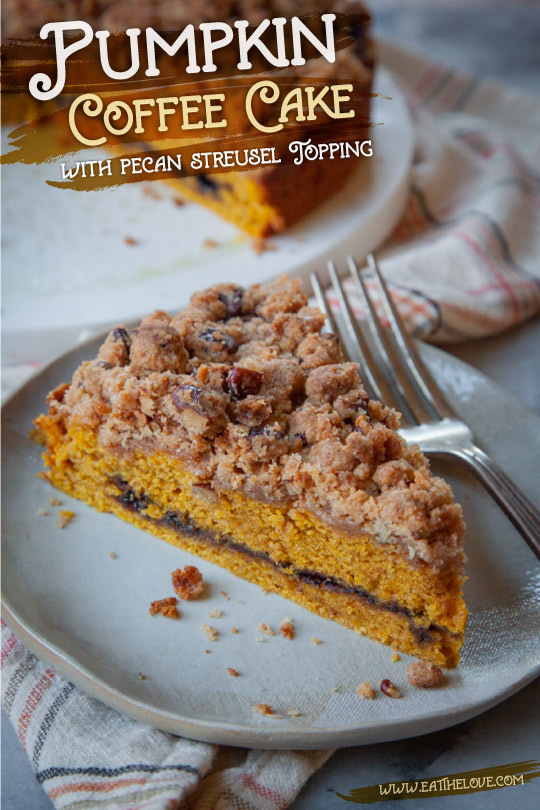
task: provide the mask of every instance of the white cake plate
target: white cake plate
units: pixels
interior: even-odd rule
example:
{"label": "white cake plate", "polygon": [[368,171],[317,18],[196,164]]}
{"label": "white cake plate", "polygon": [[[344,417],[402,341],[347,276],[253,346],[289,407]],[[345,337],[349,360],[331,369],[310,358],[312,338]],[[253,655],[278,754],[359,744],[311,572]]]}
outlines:
{"label": "white cake plate", "polygon": [[[372,116],[373,126],[374,156],[364,161],[341,191],[283,235],[268,240],[272,249],[257,256],[251,238],[198,204],[174,205],[175,193],[162,183],[150,184],[160,199],[148,194],[148,184],[132,184],[96,192],[74,192],[49,186],[45,181],[60,178],[59,162],[32,166],[17,164],[3,167],[3,303],[4,361],[10,364],[46,361],[85,335],[140,316],[153,309],[178,310],[186,304],[191,293],[219,281],[233,281],[243,285],[267,280],[281,273],[304,277],[314,269],[322,269],[329,257],[341,260],[350,251],[360,258],[380,244],[399,218],[406,194],[413,147],[413,131],[405,100],[390,74],[382,68],[377,72]],[[209,238],[219,244],[213,249],[204,245]],[[97,152],[84,158],[107,156]]]}
{"label": "white cake plate", "polygon": [[[3,461],[2,604],[4,618],[28,647],[74,683],[117,710],[144,723],[198,740],[259,748],[308,749],[376,743],[433,732],[471,718],[510,696],[540,674],[540,567],[536,558],[497,506],[471,475],[456,463],[433,467],[447,478],[463,508],[468,529],[465,544],[468,559],[465,597],[470,613],[461,663],[442,688],[425,690],[409,687],[406,672],[409,655],[393,663],[391,650],[243,580],[118,519],[58,493],[37,476],[42,448],[27,437],[32,420],[44,408],[47,391],[69,378],[81,360],[95,356],[99,340],[70,351],[29,381],[3,408],[2,451]],[[467,419],[480,443],[536,503],[540,498],[540,422],[537,416],[473,368],[430,346],[424,348],[424,359],[460,415]],[[151,601],[172,595],[171,571],[190,563],[201,569],[207,587],[202,598],[181,604],[180,622],[148,614]],[[366,679],[376,685],[388,677],[404,692],[402,700],[392,700],[379,693],[376,701],[360,700],[355,687]],[[293,641],[256,632],[258,621],[277,629],[284,617],[292,617],[297,632]],[[64,531],[56,527],[59,508],[48,505],[54,493],[77,515]],[[260,702],[272,705],[276,715],[264,718],[252,710]],[[216,643],[210,643],[200,625],[211,624],[220,632]],[[241,673],[237,679],[227,674],[228,666]]]}

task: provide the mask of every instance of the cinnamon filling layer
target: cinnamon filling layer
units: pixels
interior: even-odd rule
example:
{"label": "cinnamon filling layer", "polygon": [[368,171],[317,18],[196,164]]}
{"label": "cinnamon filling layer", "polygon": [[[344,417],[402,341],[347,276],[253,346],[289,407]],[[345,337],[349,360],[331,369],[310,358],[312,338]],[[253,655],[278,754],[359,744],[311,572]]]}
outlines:
{"label": "cinnamon filling layer", "polygon": [[433,641],[432,630],[448,636],[455,636],[446,629],[436,624],[423,627],[416,625],[415,620],[420,616],[396,602],[383,602],[363,588],[351,585],[335,577],[307,569],[295,568],[293,564],[284,562],[276,563],[266,552],[256,551],[226,535],[219,535],[199,526],[189,516],[169,511],[160,519],[152,518],[144,512],[154,503],[144,493],[139,495],[122,479],[114,477],[113,482],[122,492],[116,499],[124,508],[137,512],[140,516],[152,523],[186,534],[193,538],[204,540],[213,545],[223,547],[254,559],[259,559],[292,579],[336,593],[352,595],[379,609],[406,616],[409,620],[411,632],[419,643],[429,643]]}

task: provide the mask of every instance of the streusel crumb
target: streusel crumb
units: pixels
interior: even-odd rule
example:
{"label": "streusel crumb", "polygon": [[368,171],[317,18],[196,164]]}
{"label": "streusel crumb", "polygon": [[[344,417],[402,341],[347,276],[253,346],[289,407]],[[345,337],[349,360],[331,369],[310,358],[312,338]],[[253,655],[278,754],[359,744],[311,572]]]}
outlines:
{"label": "streusel crumb", "polygon": [[228,674],[233,677],[239,677],[239,673],[236,669],[229,667],[227,669]]}
{"label": "streusel crumb", "polygon": [[270,705],[264,703],[260,703],[253,706],[253,711],[266,716],[274,714],[274,711]]}
{"label": "streusel crumb", "polygon": [[195,599],[200,596],[203,590],[203,577],[200,571],[194,566],[185,566],[184,569],[177,569],[171,573],[173,587],[175,591],[181,599],[188,600]]}
{"label": "streusel crumb", "polygon": [[157,600],[151,603],[149,611],[151,615],[155,615],[159,613],[168,618],[180,619],[180,615],[177,606],[177,599],[174,597],[169,597],[159,600]]}
{"label": "streusel crumb", "polygon": [[56,524],[58,528],[64,529],[67,526],[72,522],[76,514],[76,513],[70,510],[61,510],[59,513],[59,518]]}
{"label": "streusel crumb", "polygon": [[223,611],[219,609],[214,609],[209,612],[208,617],[211,618],[215,618],[217,619],[222,617],[223,615]]}
{"label": "streusel crumb", "polygon": [[410,664],[407,669],[407,676],[410,684],[415,687],[426,688],[438,687],[444,683],[445,677],[441,668],[433,663],[426,661],[415,661]]}
{"label": "streusel crumb", "polygon": [[284,618],[280,624],[280,634],[284,637],[290,640],[294,639],[294,629],[292,619],[288,618]]}
{"label": "streusel crumb", "polygon": [[206,624],[201,624],[201,628],[206,635],[208,636],[209,640],[213,642],[217,641],[218,637],[219,637],[219,633],[216,628],[213,627]]}
{"label": "streusel crumb", "polygon": [[256,630],[270,636],[272,636],[276,635],[275,631],[267,624],[263,622],[258,622],[256,626]]}
{"label": "streusel crumb", "polygon": [[357,687],[357,693],[364,699],[374,700],[376,696],[375,690],[373,688],[370,682],[366,681],[361,683]]}

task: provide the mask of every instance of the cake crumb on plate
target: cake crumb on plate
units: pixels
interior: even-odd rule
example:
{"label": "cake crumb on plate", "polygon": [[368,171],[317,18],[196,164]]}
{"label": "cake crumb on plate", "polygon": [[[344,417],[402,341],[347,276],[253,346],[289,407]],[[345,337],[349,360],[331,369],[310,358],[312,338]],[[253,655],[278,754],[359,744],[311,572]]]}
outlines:
{"label": "cake crumb on plate", "polygon": [[270,705],[263,703],[259,703],[252,707],[254,711],[262,715],[266,716],[273,715],[274,711]]}
{"label": "cake crumb on plate", "polygon": [[197,567],[188,565],[181,569],[179,568],[171,573],[172,582],[174,590],[181,599],[189,600],[197,598],[203,592],[203,576]]}
{"label": "cake crumb on plate", "polygon": [[219,633],[216,628],[206,624],[201,624],[201,628],[206,635],[208,636],[209,640],[213,642],[217,640]]}
{"label": "cake crumb on plate", "polygon": [[203,248],[208,249],[213,249],[218,248],[219,244],[215,239],[211,238],[206,238],[203,242]]}
{"label": "cake crumb on plate", "polygon": [[155,615],[159,613],[163,616],[170,618],[179,619],[180,615],[176,605],[178,600],[174,597],[168,597],[163,599],[155,601],[151,603],[149,611],[151,615]]}
{"label": "cake crumb on plate", "polygon": [[367,699],[371,700],[375,699],[376,695],[375,691],[369,681],[361,682],[357,687],[357,692],[362,699]]}
{"label": "cake crumb on plate", "polygon": [[267,624],[263,622],[258,622],[256,626],[256,630],[270,636],[272,636],[276,635],[275,631]]}
{"label": "cake crumb on plate", "polygon": [[208,615],[209,618],[214,618],[218,619],[222,617],[223,615],[223,611],[219,609],[215,609],[211,610]]}
{"label": "cake crumb on plate", "polygon": [[239,672],[235,669],[231,667],[228,667],[227,670],[228,674],[233,677],[239,677]]}
{"label": "cake crumb on plate", "polygon": [[66,527],[71,523],[76,515],[72,510],[61,510],[59,513],[59,519],[56,524],[58,528],[64,529]]}
{"label": "cake crumb on plate", "polygon": [[288,618],[284,618],[280,624],[280,634],[285,638],[292,640],[294,637],[294,628],[293,623],[291,618],[287,617]]}
{"label": "cake crumb on plate", "polygon": [[444,683],[445,677],[441,668],[431,662],[425,661],[415,661],[410,664],[407,669],[407,675],[410,685],[421,688],[430,688],[439,686]]}

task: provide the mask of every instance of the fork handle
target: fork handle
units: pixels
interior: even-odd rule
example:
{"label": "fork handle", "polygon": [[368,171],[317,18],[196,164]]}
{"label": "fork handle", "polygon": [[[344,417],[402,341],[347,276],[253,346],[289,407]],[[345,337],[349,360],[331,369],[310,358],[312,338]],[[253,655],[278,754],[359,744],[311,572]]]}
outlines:
{"label": "fork handle", "polygon": [[484,486],[508,517],[536,555],[540,560],[540,512],[514,483],[492,460],[483,450],[471,443],[470,446],[452,450],[451,454],[463,460]]}

